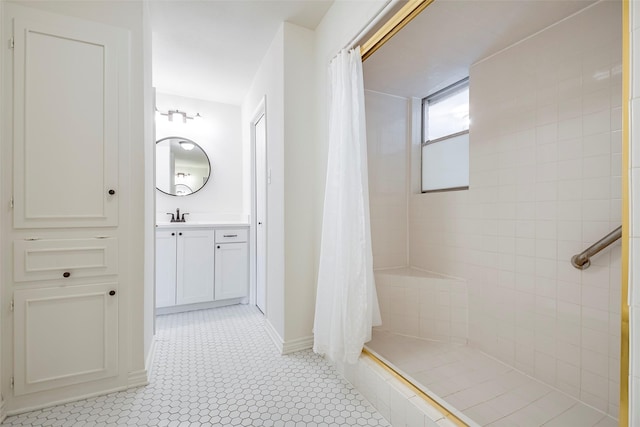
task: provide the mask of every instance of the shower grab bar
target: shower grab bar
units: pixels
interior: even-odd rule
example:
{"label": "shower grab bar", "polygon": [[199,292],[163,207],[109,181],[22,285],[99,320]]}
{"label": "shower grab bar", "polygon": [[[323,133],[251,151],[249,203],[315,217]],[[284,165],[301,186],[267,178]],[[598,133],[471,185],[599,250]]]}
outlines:
{"label": "shower grab bar", "polygon": [[620,226],[580,253],[575,255],[571,259],[571,264],[578,269],[583,270],[589,267],[591,263],[589,259],[622,237],[622,226]]}

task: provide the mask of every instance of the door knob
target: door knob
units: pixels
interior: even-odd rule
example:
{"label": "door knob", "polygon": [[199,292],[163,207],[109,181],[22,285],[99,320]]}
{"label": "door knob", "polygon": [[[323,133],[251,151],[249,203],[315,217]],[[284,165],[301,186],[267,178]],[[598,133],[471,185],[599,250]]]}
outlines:
{"label": "door knob", "polygon": [[115,290],[111,290],[110,292],[109,290],[109,295],[112,296],[113,296],[117,293],[116,292]]}
{"label": "door knob", "polygon": [[218,244],[217,249],[220,249],[220,246]]}
{"label": "door knob", "polygon": [[262,225],[262,222],[258,222],[258,225]]}
{"label": "door knob", "polygon": [[109,196],[110,195],[115,195],[115,190],[111,189],[108,191]]}
{"label": "door knob", "polygon": [[69,272],[64,272],[63,275],[64,278],[66,278],[70,277],[71,273]]}

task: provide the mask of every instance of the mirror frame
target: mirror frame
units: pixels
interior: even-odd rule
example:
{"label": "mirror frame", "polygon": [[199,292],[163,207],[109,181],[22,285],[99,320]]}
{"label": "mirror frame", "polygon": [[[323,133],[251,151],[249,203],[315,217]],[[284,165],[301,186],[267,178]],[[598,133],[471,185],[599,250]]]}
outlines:
{"label": "mirror frame", "polygon": [[[156,141],[155,146],[164,141],[167,140],[177,139],[187,141],[191,143],[196,147],[200,149],[206,158],[209,169],[209,174],[205,183],[198,189],[188,194],[181,195],[168,193],[158,187],[156,182],[155,189],[159,191],[164,194],[175,197],[186,197],[195,194],[204,188],[207,184],[211,178],[212,172],[212,168],[210,159],[206,151],[198,144],[194,141],[188,138],[177,136],[170,136],[168,137],[162,138]],[[154,157],[155,159],[155,152]]]}

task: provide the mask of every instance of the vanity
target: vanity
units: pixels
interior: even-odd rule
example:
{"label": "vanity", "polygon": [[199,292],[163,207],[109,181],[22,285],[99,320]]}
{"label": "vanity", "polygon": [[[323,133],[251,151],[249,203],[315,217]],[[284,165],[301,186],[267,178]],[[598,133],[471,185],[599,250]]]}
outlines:
{"label": "vanity", "polygon": [[[249,226],[247,222],[213,221],[202,220],[203,213],[190,213],[178,208],[171,212],[157,212],[156,228],[156,314],[164,314],[229,305],[247,302],[249,293]],[[156,145],[156,184],[159,191],[176,199],[174,206],[185,206],[184,197],[196,201],[199,193],[211,180],[211,164],[206,152],[195,141],[182,137],[168,137],[158,141]],[[191,203],[192,208],[197,206]]]}
{"label": "vanity", "polygon": [[163,314],[242,303],[248,296],[249,284],[249,227],[245,224],[209,224],[184,222],[186,223],[161,223],[156,226],[156,302],[157,314]]}

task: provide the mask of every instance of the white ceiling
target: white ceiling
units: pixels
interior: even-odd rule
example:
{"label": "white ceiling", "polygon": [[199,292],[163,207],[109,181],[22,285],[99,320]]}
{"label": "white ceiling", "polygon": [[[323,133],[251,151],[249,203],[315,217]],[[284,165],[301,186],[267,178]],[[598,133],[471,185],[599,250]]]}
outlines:
{"label": "white ceiling", "polygon": [[505,48],[592,4],[594,0],[549,1],[539,0],[436,0],[364,63],[364,81],[367,89],[405,97],[424,97],[469,75],[469,69],[472,64]]}
{"label": "white ceiling", "polygon": [[285,21],[310,29],[315,29],[334,0],[291,0],[287,1],[251,0],[151,0],[150,5],[151,24],[153,33],[152,44],[153,85],[159,92],[236,105],[240,105],[262,60],[280,25]]}

